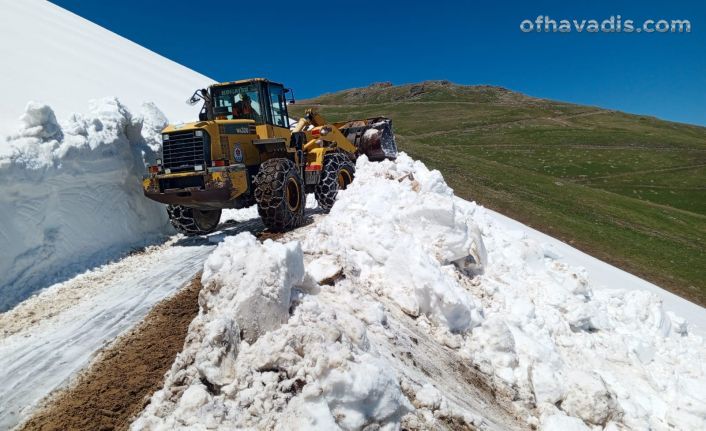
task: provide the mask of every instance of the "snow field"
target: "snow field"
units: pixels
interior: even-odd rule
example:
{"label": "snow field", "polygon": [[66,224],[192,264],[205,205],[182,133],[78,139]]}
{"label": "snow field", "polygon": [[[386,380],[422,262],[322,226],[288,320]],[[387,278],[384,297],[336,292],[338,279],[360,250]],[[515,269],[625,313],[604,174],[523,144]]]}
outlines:
{"label": "snow field", "polygon": [[86,100],[117,96],[133,112],[137,112],[143,102],[152,101],[162,108],[172,122],[191,121],[197,117],[199,106],[189,106],[184,101],[198,88],[203,88],[212,83],[211,79],[157,54],[98,25],[44,0],[0,0],[0,54],[4,60],[0,85],[4,99],[0,107],[0,155],[6,155],[8,149],[2,137],[14,133],[26,102],[32,99],[51,106],[59,118],[66,118],[74,112],[84,112]]}

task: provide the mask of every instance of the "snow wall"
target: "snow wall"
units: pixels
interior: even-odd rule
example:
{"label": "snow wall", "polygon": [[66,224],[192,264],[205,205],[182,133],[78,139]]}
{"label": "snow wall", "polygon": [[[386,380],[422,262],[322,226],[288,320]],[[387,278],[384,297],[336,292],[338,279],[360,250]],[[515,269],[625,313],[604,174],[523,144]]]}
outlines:
{"label": "snow wall", "polygon": [[19,133],[8,137],[4,144],[11,147],[10,153],[0,157],[0,302],[0,312],[8,309],[38,290],[88,268],[119,256],[132,248],[144,246],[171,232],[163,206],[143,198],[141,180],[147,162],[153,161],[160,146],[159,133],[167,121],[161,111],[151,103],[143,104],[141,112],[134,116],[114,97],[90,101],[87,115],[74,114],[60,126],[50,106],[30,101],[22,118]]}

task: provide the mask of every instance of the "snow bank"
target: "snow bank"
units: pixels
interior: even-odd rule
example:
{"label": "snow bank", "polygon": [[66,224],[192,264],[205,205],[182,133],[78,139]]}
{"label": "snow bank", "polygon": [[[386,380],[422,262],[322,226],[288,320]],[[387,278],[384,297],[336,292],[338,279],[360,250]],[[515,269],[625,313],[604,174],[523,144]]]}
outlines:
{"label": "snow bank", "polygon": [[[199,315],[190,327],[185,346],[167,376],[164,387],[154,395],[150,404],[131,428],[136,429],[172,429],[198,425],[212,428],[339,429],[360,430],[370,426],[396,430],[413,407],[408,394],[430,417],[456,414],[452,405],[438,394],[435,401],[431,387],[415,396],[416,384],[402,373],[393,353],[398,336],[389,326],[384,305],[368,295],[394,288],[384,295],[406,313],[435,322],[447,331],[466,332],[482,320],[477,303],[456,280],[457,274],[480,272],[486,256],[477,229],[469,215],[454,203],[453,194],[436,172],[431,172],[403,155],[397,163],[373,164],[361,159],[359,179],[343,194],[331,214],[317,220],[315,226],[294,233],[305,237],[283,245],[269,241],[259,244],[249,233],[225,240],[205,263]],[[388,248],[396,239],[408,248],[396,251],[421,265],[405,278],[390,279],[386,275],[401,277],[403,261],[391,259]],[[407,224],[417,224],[419,229],[399,228]]]}
{"label": "snow bank", "polygon": [[370,352],[363,324],[352,317],[341,314],[302,292],[313,287],[310,277],[305,274],[302,250],[298,242],[282,244],[268,240],[261,244],[248,232],[225,240],[206,262],[202,281],[204,285],[199,301],[201,311],[190,326],[184,348],[166,377],[164,388],[154,395],[149,406],[132,426],[134,430],[184,428],[197,425],[214,429],[252,428],[263,429],[333,429],[337,424],[344,429],[360,429],[371,423],[381,424],[383,429],[394,429],[400,418],[411,406],[401,391],[394,370],[381,358]]}
{"label": "snow bank", "polygon": [[455,197],[437,172],[401,153],[395,162],[370,163],[363,157],[357,162],[356,180],[340,194],[330,214],[315,217],[315,223],[287,235],[288,244],[258,243],[246,234],[224,242],[205,265],[200,315],[192,324],[184,349],[168,373],[164,388],[155,395],[132,429],[212,428],[347,429],[381,428],[436,429],[467,427],[485,429],[654,429],[706,429],[706,346],[683,319],[665,311],[658,297],[648,292],[593,288],[585,270],[564,264],[554,249],[519,232],[506,229],[487,210]]}
{"label": "snow bank", "polygon": [[[528,238],[524,233],[500,228],[495,219],[484,211],[477,211],[475,220],[479,223],[488,252],[486,271],[479,279],[477,296],[481,297],[486,321],[468,336],[461,350],[462,355],[505,384],[514,388],[520,406],[536,417],[545,429],[584,429],[588,426],[606,427],[619,425],[631,429],[706,429],[706,370],[703,360],[706,355],[706,345],[701,337],[690,333],[684,320],[665,310],[659,297],[651,292],[619,289],[594,289],[585,270],[562,263],[555,249]],[[585,425],[579,426],[567,416],[581,419]],[[459,205],[474,206],[459,199]]]}
{"label": "snow bank", "polygon": [[5,310],[51,282],[104,261],[134,247],[143,246],[170,231],[164,209],[143,197],[140,183],[147,161],[153,159],[159,147],[156,137],[166,122],[164,115],[152,104],[145,104],[140,115],[133,117],[117,99],[109,98],[91,102],[86,116],[75,114],[60,126],[50,106],[31,102],[27,106],[20,131],[5,143],[11,150],[9,154],[0,157],[0,218],[0,272],[0,311]]}

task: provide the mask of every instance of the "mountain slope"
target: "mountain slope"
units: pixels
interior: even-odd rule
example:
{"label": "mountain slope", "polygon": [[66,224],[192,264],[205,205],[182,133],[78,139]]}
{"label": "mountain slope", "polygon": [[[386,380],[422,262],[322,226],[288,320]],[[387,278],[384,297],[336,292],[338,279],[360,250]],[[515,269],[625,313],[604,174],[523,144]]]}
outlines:
{"label": "mountain slope", "polygon": [[706,189],[706,128],[663,121],[653,118],[530,97],[498,87],[484,86],[462,86],[443,81],[395,86],[381,84],[324,95],[290,108],[295,115],[313,103],[330,120],[383,114],[393,118],[400,149],[440,170],[458,195],[478,202],[574,245],[601,259],[608,261],[702,304],[706,303]]}
{"label": "mountain slope", "polygon": [[[0,106],[0,135],[7,135],[15,131],[20,117],[29,99],[51,105],[61,121],[74,112],[84,112],[90,99],[117,96],[135,113],[143,101],[156,102],[172,122],[195,118],[198,108],[183,103],[192,92],[208,84],[212,80],[48,2],[37,0],[14,1],[2,0],[0,20],[0,57],[4,59],[0,84],[3,102]],[[0,155],[4,145],[0,142]]]}

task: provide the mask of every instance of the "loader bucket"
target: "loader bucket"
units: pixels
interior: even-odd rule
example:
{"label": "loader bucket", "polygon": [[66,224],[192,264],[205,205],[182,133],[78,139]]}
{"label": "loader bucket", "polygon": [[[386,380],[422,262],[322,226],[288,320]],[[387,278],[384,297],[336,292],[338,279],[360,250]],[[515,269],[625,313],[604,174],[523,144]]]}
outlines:
{"label": "loader bucket", "polygon": [[392,128],[392,123],[390,119],[383,117],[376,117],[363,120],[354,120],[342,123],[336,125],[344,136],[356,146],[359,154],[365,154],[372,161],[380,161],[386,159],[394,160],[397,155],[397,148]]}

